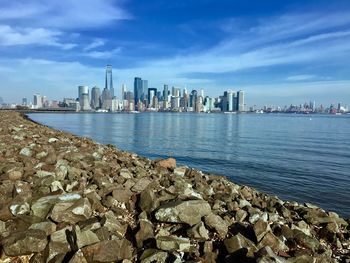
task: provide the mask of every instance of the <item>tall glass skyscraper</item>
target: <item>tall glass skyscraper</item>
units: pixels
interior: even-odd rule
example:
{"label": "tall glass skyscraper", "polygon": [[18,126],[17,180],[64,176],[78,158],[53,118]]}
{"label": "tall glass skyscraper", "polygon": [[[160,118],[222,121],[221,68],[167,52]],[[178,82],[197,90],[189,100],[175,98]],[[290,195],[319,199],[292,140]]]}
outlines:
{"label": "tall glass skyscraper", "polygon": [[134,82],[134,100],[136,106],[140,100],[141,102],[143,95],[143,86],[142,79],[138,77],[135,77]]}
{"label": "tall glass skyscraper", "polygon": [[105,88],[108,89],[111,96],[112,97],[114,97],[113,79],[112,72],[112,65],[107,65],[106,68],[105,84]]}

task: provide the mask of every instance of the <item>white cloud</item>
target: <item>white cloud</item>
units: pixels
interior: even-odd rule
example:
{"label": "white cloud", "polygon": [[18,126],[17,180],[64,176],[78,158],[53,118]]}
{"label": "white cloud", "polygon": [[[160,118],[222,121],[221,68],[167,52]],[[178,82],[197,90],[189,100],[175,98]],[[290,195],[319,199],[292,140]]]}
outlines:
{"label": "white cloud", "polygon": [[285,79],[288,81],[301,81],[313,79],[317,76],[313,75],[309,75],[306,74],[302,75],[298,75],[290,76]]}
{"label": "white cloud", "polygon": [[65,29],[89,28],[103,26],[116,21],[130,18],[130,16],[121,6],[122,1],[102,0],[86,0],[82,1],[72,0],[18,0],[16,1],[10,1],[2,3],[2,7],[0,7],[0,20],[13,20],[16,24],[29,25],[33,27],[49,27]]}
{"label": "white cloud", "polygon": [[98,47],[104,46],[105,44],[105,40],[101,39],[95,39],[95,40],[84,48],[84,51],[88,51],[92,49],[94,49]]}
{"label": "white cloud", "polygon": [[84,56],[96,59],[106,59],[111,58],[115,55],[121,52],[122,49],[119,47],[109,51],[91,51],[81,54]]}
{"label": "white cloud", "polygon": [[61,48],[67,50],[75,47],[76,45],[72,43],[64,43],[59,41],[59,38],[62,34],[62,32],[58,31],[41,28],[14,28],[8,25],[0,25],[0,45],[3,46],[29,45],[42,45],[53,46]]}

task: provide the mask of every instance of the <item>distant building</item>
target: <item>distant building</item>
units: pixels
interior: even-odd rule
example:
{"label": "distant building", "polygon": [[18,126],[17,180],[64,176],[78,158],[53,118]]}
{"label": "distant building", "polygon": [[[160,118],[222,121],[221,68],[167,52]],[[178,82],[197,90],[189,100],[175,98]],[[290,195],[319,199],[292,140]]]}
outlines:
{"label": "distant building", "polygon": [[244,112],[245,110],[245,106],[244,91],[241,90],[237,92],[237,105],[238,103],[237,107],[239,112]]}
{"label": "distant building", "polygon": [[156,106],[153,103],[153,98],[156,97],[157,93],[157,89],[155,88],[148,88],[148,105],[150,108],[154,108]]}
{"label": "distant building", "polygon": [[105,84],[105,88],[108,89],[112,98],[114,97],[113,79],[112,72],[112,65],[107,65],[106,67]]}
{"label": "distant building", "polygon": [[125,100],[126,92],[127,92],[127,88],[125,84],[122,84],[121,91],[121,99],[124,100]]}
{"label": "distant building", "polygon": [[100,100],[101,99],[100,96],[101,96],[100,92],[100,88],[99,88],[95,86],[95,87],[92,88],[91,93],[91,108],[93,109],[97,109],[101,107]]}
{"label": "distant building", "polygon": [[142,100],[143,96],[143,90],[142,79],[138,77],[135,77],[134,80],[134,105],[138,105],[138,102]]}
{"label": "distant building", "polygon": [[22,98],[22,106],[28,106],[28,102],[27,98]]}
{"label": "distant building", "polygon": [[34,94],[33,102],[33,106],[35,109],[39,109],[43,107],[43,97],[39,94]]}
{"label": "distant building", "polygon": [[101,98],[101,108],[107,110],[111,110],[112,104],[112,97],[109,89],[105,88],[102,93]]}
{"label": "distant building", "polygon": [[83,111],[90,110],[89,95],[89,90],[88,86],[79,86],[78,89],[78,98],[80,106],[80,109]]}

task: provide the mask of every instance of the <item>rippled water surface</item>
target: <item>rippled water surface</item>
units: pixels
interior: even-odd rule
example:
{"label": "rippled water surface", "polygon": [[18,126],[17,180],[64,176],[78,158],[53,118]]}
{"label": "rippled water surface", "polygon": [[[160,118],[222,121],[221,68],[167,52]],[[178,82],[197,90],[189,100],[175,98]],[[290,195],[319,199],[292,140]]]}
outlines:
{"label": "rippled water surface", "polygon": [[243,114],[239,115],[221,114],[154,113],[126,114],[63,114],[42,113],[29,115],[33,120],[61,130],[68,131],[81,136],[89,137],[101,143],[108,143],[116,145],[120,149],[135,152],[140,155],[152,158],[175,157],[178,163],[200,169],[204,171],[227,176],[234,182],[252,186],[262,191],[276,195],[283,199],[314,203],[328,210],[336,211],[345,217],[350,217],[350,116],[294,115]]}

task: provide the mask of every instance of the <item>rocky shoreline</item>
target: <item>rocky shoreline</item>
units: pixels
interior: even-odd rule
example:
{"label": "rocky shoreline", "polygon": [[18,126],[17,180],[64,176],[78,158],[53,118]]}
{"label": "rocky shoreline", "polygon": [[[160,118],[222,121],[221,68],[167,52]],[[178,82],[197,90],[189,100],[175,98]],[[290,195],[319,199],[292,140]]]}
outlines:
{"label": "rocky shoreline", "polygon": [[285,202],[276,197],[259,192],[249,187],[236,185],[223,177],[211,175],[186,167],[177,167],[175,159],[153,161],[127,152],[120,151],[111,145],[104,145],[34,123],[18,112],[0,111],[0,239],[1,251],[0,262],[144,262],[252,262],[307,263],[350,262],[350,220],[344,220],[335,213],[326,211],[310,204],[299,204],[295,202]]}

